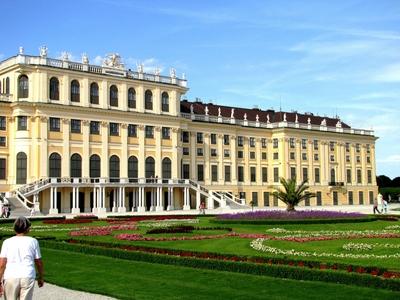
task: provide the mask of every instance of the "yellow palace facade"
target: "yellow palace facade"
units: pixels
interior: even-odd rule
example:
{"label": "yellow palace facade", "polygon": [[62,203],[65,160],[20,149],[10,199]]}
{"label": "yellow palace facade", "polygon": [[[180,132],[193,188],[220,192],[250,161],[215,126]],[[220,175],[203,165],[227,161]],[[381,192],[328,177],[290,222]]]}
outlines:
{"label": "yellow palace facade", "polygon": [[271,195],[279,183],[279,177],[296,178],[300,182],[305,178],[318,197],[307,200],[305,206],[370,204],[377,195],[375,160],[375,137],[372,131],[352,128],[338,119],[316,116],[311,113],[284,112],[223,106],[181,99],[188,89],[186,79],[177,77],[173,68],[168,76],[162,76],[158,70],[149,75],[140,64],[135,72],[125,68],[118,54],[108,55],[101,66],[90,64],[87,56],[83,54],[81,63],[71,61],[65,52],[61,60],[47,57],[47,48],[41,47],[39,56],[26,55],[21,47],[19,54],[0,62],[0,191],[5,198],[17,200],[27,207],[49,214],[66,213],[137,212],[197,209],[202,201],[208,209],[248,207],[251,202],[257,207],[274,207],[284,205]]}

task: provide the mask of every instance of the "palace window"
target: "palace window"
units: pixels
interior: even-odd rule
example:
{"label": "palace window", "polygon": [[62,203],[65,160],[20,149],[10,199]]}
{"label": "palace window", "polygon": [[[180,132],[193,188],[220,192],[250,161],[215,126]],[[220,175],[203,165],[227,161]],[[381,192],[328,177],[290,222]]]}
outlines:
{"label": "palace window", "polygon": [[49,177],[61,177],[61,156],[57,153],[53,152],[49,157]]}
{"label": "palace window", "polygon": [[183,153],[183,155],[189,155],[189,148],[187,147],[183,147],[182,151]]}
{"label": "palace window", "polygon": [[213,148],[211,148],[211,155],[212,157],[216,157],[217,155],[217,149]]}
{"label": "palace window", "polygon": [[242,166],[238,166],[238,182],[244,182],[244,167]]}
{"label": "palace window", "polygon": [[255,144],[255,138],[254,137],[250,137],[249,140],[250,147],[255,147],[256,142]]}
{"label": "palace window", "polygon": [[273,154],[273,158],[274,160],[278,160],[279,159],[279,155],[278,152],[274,152]]}
{"label": "palace window", "polygon": [[360,153],[360,145],[358,142],[356,145],[356,152],[359,153]]}
{"label": "palace window", "polygon": [[81,120],[71,119],[71,133],[81,133]]}
{"label": "palace window", "polygon": [[337,182],[336,181],[335,169],[331,169],[330,174],[330,179],[332,180],[329,180],[333,183]]}
{"label": "palace window", "polygon": [[224,145],[229,145],[229,135],[224,135],[223,139],[224,137]]}
{"label": "palace window", "polygon": [[330,160],[331,162],[335,162],[335,156],[334,155],[330,155]]}
{"label": "palace window", "polygon": [[267,160],[267,152],[262,152],[262,160]]}
{"label": "palace window", "polygon": [[148,110],[152,110],[153,108],[153,95],[151,91],[150,90],[146,90],[145,93],[145,109]]}
{"label": "palace window", "polygon": [[203,156],[203,148],[197,148],[197,156]]}
{"label": "palace window", "polygon": [[314,140],[313,142],[313,146],[314,150],[318,150],[319,149],[319,145],[318,140]]}
{"label": "palace window", "polygon": [[269,192],[264,192],[263,195],[263,201],[264,207],[268,207],[270,206],[269,202],[270,194]]}
{"label": "palace window", "polygon": [[118,107],[118,88],[114,85],[113,84],[110,88],[110,106],[114,107]]}
{"label": "palace window", "polygon": [[132,109],[136,108],[136,93],[134,88],[129,88],[128,91],[128,108],[134,108]]}
{"label": "palace window", "polygon": [[162,127],[162,139],[166,139],[169,140],[170,138],[170,128],[168,127]]}
{"label": "palace window", "polygon": [[368,155],[371,151],[370,150],[370,147],[371,149],[370,144],[366,144],[366,152]]}
{"label": "palace window", "polygon": [[228,149],[224,149],[224,156],[225,158],[229,158],[230,156],[230,150]]}
{"label": "palace window", "polygon": [[304,168],[302,169],[303,173],[302,176],[303,174],[303,181],[308,181],[308,168]]}
{"label": "palace window", "polygon": [[94,134],[99,135],[100,133],[100,122],[96,121],[91,121],[90,124],[90,134]]}
{"label": "palace window", "polygon": [[349,163],[350,163],[350,156],[348,155],[346,155],[346,162]]}
{"label": "palace window", "polygon": [[267,167],[262,167],[262,182],[268,182],[268,176]]}
{"label": "palace window", "polygon": [[249,154],[249,158],[251,159],[255,159],[256,157],[254,150],[253,152],[252,150]]}
{"label": "palace window", "polygon": [[25,116],[18,116],[17,119],[17,130],[27,130],[27,117]]}
{"label": "palace window", "polygon": [[295,148],[295,139],[294,138],[290,138],[289,141],[289,147],[291,148]]}
{"label": "palace window", "polygon": [[190,165],[188,164],[183,164],[182,167],[182,171],[183,179],[189,179],[190,177]]}
{"label": "palace window", "polygon": [[6,159],[4,158],[0,158],[0,180],[5,180],[6,178]]}
{"label": "palace window", "polygon": [[274,167],[273,174],[274,172],[274,182],[277,183],[279,182],[279,169],[278,167]]}
{"label": "palace window", "polygon": [[97,83],[96,82],[92,82],[90,86],[90,103],[93,104],[99,104],[99,88]]}
{"label": "palace window", "polygon": [[245,156],[243,156],[244,154],[242,150],[239,150],[237,156],[240,160],[241,159]]}
{"label": "palace window", "polygon": [[238,147],[243,147],[244,143],[244,137],[242,136],[238,136],[237,139],[237,143]]}
{"label": "palace window", "polygon": [[145,126],[145,137],[148,138],[154,138],[154,127],[152,126]]}
{"label": "palace window", "polygon": [[295,160],[295,152],[290,152],[289,155],[290,160]]}
{"label": "palace window", "polygon": [[350,191],[348,193],[348,203],[349,205],[353,205],[353,201],[354,203],[353,198],[353,193],[354,192]]}
{"label": "palace window", "polygon": [[128,160],[128,178],[138,178],[138,159],[134,156],[130,156]]}
{"label": "palace window", "polygon": [[252,182],[256,182],[256,167],[250,167],[250,181]]}
{"label": "palace window", "polygon": [[295,167],[291,167],[290,170],[290,179],[292,179],[292,180],[296,179],[296,169]]}
{"label": "palace window", "polygon": [[302,142],[302,149],[305,150],[307,149],[307,139],[302,139],[301,144]]}
{"label": "palace window", "polygon": [[314,161],[319,161],[319,154],[318,153],[314,153]]}
{"label": "palace window", "polygon": [[131,124],[129,124],[128,127],[128,137],[137,137],[137,125]]}
{"label": "palace window", "polygon": [[224,167],[225,171],[224,169],[225,173],[225,182],[230,182],[231,180],[231,166],[227,165],[225,165]]}
{"label": "palace window", "polygon": [[4,116],[0,116],[0,130],[6,130],[7,120],[6,122],[6,117]]}
{"label": "palace window", "polygon": [[70,176],[74,178],[78,178],[82,177],[82,160],[81,156],[77,153],[75,153],[71,156],[70,161]]}
{"label": "palace window", "polygon": [[356,162],[359,163],[361,162],[360,156],[356,156]]}
{"label": "palace window", "polygon": [[182,142],[185,143],[189,143],[189,136],[190,136],[189,132],[185,131],[182,131],[181,138],[182,138]]}
{"label": "palace window", "polygon": [[110,136],[119,136],[119,123],[109,123]]}
{"label": "palace window", "polygon": [[73,80],[71,83],[71,102],[80,102],[80,85],[78,81],[77,80]]}
{"label": "palace window", "polygon": [[213,134],[210,135],[211,143],[212,144],[217,144],[217,139],[216,134],[211,133]]}
{"label": "palace window", "polygon": [[197,132],[197,143],[202,144],[203,142],[203,133],[199,132]]}
{"label": "palace window", "polygon": [[332,141],[329,143],[330,147],[330,151],[334,151],[335,149],[335,142]]}
{"label": "palace window", "polygon": [[367,182],[368,184],[372,184],[372,171],[371,170],[367,170]]}
{"label": "palace window", "polygon": [[101,175],[101,160],[99,156],[95,154],[94,154],[90,157],[89,164],[89,176],[92,178],[99,178]]}
{"label": "palace window", "polygon": [[371,159],[370,156],[367,156],[366,159],[366,161],[368,164],[371,163]]}
{"label": "palace window", "polygon": [[274,149],[278,148],[278,140],[279,139],[275,138],[273,140],[273,147]]}
{"label": "palace window", "polygon": [[346,182],[349,184],[353,183],[352,182],[351,169],[346,169]]}
{"label": "palace window", "polygon": [[6,147],[6,137],[2,136],[0,136],[0,147]]}
{"label": "palace window", "polygon": [[319,168],[315,168],[314,171],[314,179],[315,183],[320,183],[320,170]]}
{"label": "palace window", "polygon": [[350,143],[346,142],[345,144],[345,148],[346,152],[350,152]]}
{"label": "palace window", "polygon": [[307,160],[307,153],[302,153],[302,160],[305,161]]}
{"label": "palace window", "polygon": [[25,75],[21,75],[18,80],[18,98],[28,98],[29,92],[29,81],[27,76]]}
{"label": "palace window", "polygon": [[16,184],[26,184],[27,178],[27,155],[23,152],[19,152],[17,155],[17,160]]}
{"label": "palace window", "polygon": [[112,155],[109,159],[109,173],[110,181],[113,182],[118,181],[118,180],[120,177],[120,160],[118,156],[116,155]]}
{"label": "palace window", "polygon": [[218,166],[216,165],[211,165],[211,173],[212,177],[211,175],[212,179],[211,177],[212,182],[217,182],[218,180]]}
{"label": "palace window", "polygon": [[262,148],[266,148],[267,147],[267,143],[266,138],[262,138],[261,140],[261,144]]}
{"label": "palace window", "polygon": [[59,100],[59,81],[56,77],[52,77],[50,80],[50,100]]}
{"label": "palace window", "polygon": [[58,118],[50,117],[49,119],[50,127],[50,131],[55,132],[60,132],[60,118]]}
{"label": "palace window", "polygon": [[363,191],[359,191],[359,204],[362,204],[360,205],[364,204],[364,196]]}
{"label": "palace window", "polygon": [[165,112],[169,112],[169,96],[167,92],[163,92],[162,95],[162,111]]}
{"label": "palace window", "polygon": [[6,78],[5,87],[5,92],[8,96],[10,93],[10,81],[9,77]]}
{"label": "palace window", "polygon": [[172,166],[171,160],[167,157],[165,157],[162,161],[162,178],[165,179],[171,179],[172,175],[172,170],[171,166]]}
{"label": "palace window", "polygon": [[203,164],[199,164],[198,166],[197,164],[197,180],[200,181],[204,181],[204,166]]}
{"label": "palace window", "polygon": [[318,191],[316,193],[316,204],[317,206],[321,206],[322,204],[322,192]]}
{"label": "palace window", "polygon": [[147,157],[145,161],[145,177],[148,178],[154,178],[155,176],[155,161],[153,157]]}

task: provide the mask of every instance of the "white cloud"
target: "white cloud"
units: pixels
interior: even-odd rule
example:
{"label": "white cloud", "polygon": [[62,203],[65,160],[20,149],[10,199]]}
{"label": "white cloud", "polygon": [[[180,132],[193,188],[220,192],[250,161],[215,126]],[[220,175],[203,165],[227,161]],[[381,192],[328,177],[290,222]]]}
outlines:
{"label": "white cloud", "polygon": [[138,64],[143,64],[143,68],[145,73],[154,73],[156,69],[159,69],[161,73],[165,70],[164,66],[155,58],[149,58],[142,60],[136,59],[138,58],[129,57],[128,58],[124,60],[125,64],[131,68],[135,70],[136,70]]}
{"label": "white cloud", "polygon": [[378,163],[400,163],[400,154],[395,154],[384,158],[378,159],[377,160]]}
{"label": "white cloud", "polygon": [[372,78],[374,80],[380,82],[400,82],[400,63],[396,63],[387,66],[383,68],[375,74]]}
{"label": "white cloud", "polygon": [[99,65],[101,65],[103,61],[103,60],[102,56],[98,55],[93,59],[93,60],[92,64]]}

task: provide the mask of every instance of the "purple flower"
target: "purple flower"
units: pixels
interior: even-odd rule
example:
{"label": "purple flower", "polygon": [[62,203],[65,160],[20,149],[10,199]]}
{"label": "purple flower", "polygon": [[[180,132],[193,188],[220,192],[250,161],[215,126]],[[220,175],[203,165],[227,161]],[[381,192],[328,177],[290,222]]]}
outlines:
{"label": "purple flower", "polygon": [[267,211],[255,211],[240,213],[228,214],[224,214],[217,216],[217,219],[222,220],[242,220],[273,219],[311,219],[350,218],[360,218],[365,216],[360,213],[339,212],[333,211],[311,210],[295,211],[271,210]]}

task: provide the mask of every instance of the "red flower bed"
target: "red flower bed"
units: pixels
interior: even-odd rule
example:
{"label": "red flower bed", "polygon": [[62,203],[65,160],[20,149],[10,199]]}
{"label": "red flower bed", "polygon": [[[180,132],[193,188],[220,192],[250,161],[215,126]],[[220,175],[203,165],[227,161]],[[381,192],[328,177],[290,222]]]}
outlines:
{"label": "red flower bed", "polygon": [[167,216],[135,216],[127,218],[114,218],[106,219],[107,222],[111,223],[115,223],[115,222],[119,223],[126,222],[136,222],[150,220],[154,220],[158,221],[162,220],[179,219],[194,219],[198,216],[176,216],[171,215]]}
{"label": "red flower bed", "polygon": [[68,234],[71,236],[100,236],[111,235],[112,231],[125,230],[137,230],[137,228],[136,224],[128,224],[126,225],[116,224],[114,225],[103,226],[97,227],[92,227],[90,228],[86,227],[81,229],[81,230],[76,231],[72,231]]}
{"label": "red flower bed", "polygon": [[329,236],[307,237],[272,237],[272,239],[277,240],[281,240],[293,242],[306,243],[304,242],[320,241],[335,240],[340,239],[371,238],[400,238],[400,234],[390,233],[386,233],[384,234],[372,234],[364,235],[356,234],[345,236]]}

